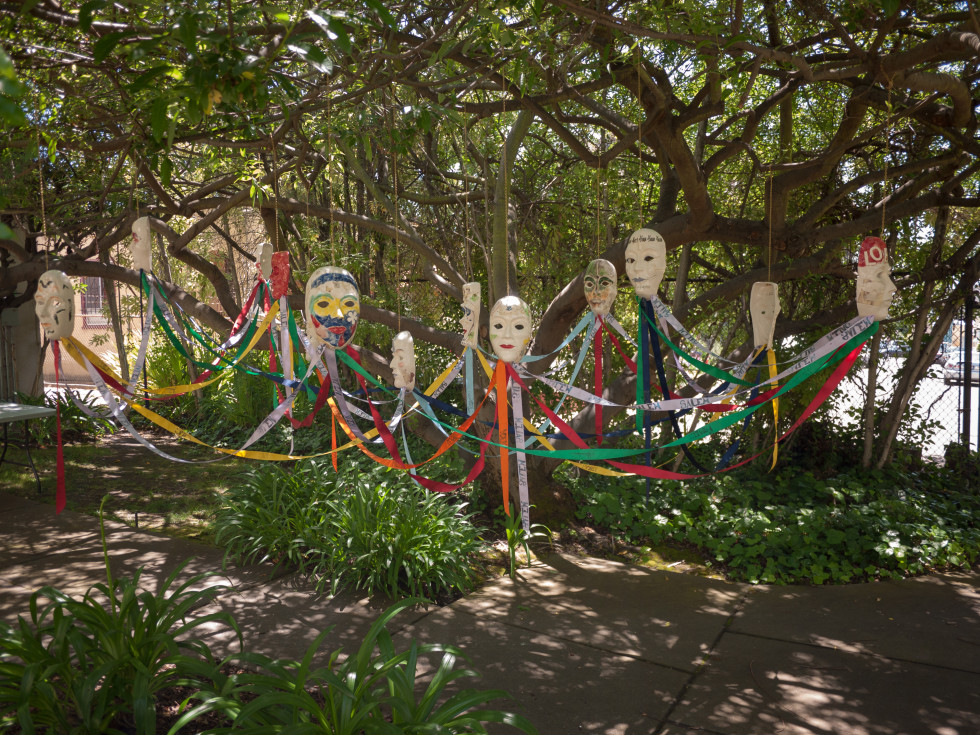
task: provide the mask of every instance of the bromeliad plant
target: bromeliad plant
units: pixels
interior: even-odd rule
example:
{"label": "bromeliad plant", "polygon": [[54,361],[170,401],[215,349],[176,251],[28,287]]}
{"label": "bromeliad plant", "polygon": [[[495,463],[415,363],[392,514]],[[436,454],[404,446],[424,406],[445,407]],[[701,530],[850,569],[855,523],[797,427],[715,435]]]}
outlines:
{"label": "bromeliad plant", "polygon": [[93,733],[116,732],[154,733],[156,725],[155,694],[166,687],[182,684],[197,688],[205,686],[216,665],[208,645],[192,636],[199,627],[218,620],[230,626],[242,640],[234,620],[225,612],[193,617],[192,610],[213,598],[219,587],[196,589],[207,575],[195,575],[177,585],[184,563],[170,574],[156,593],[138,590],[142,569],[131,579],[112,577],[100,515],[107,582],[92,586],[79,601],[49,586],[31,595],[29,621],[20,616],[16,625],[0,623],[0,730],[17,727],[23,732]]}
{"label": "bromeliad plant", "polygon": [[523,548],[526,561],[529,567],[532,559],[530,548],[531,543],[537,541],[546,541],[551,542],[551,530],[541,524],[530,524],[528,530],[524,529],[521,516],[516,503],[512,503],[510,515],[504,515],[504,525],[508,547],[509,565],[509,575],[512,580],[516,579],[516,571],[519,567],[518,558],[518,550]]}
{"label": "bromeliad plant", "polygon": [[[486,733],[485,723],[503,723],[533,735],[538,731],[522,715],[487,708],[488,702],[509,696],[504,690],[447,689],[463,678],[478,676],[474,670],[454,668],[462,652],[450,645],[411,643],[407,651],[397,652],[387,625],[400,611],[424,601],[414,598],[401,601],[385,611],[372,627],[356,652],[341,661],[339,649],[331,654],[325,666],[315,667],[313,662],[329,630],[319,634],[301,661],[278,660],[252,653],[242,653],[225,661],[233,668],[243,672],[216,677],[214,687],[191,695],[202,703],[190,708],[174,726],[171,733],[210,712],[221,712],[233,723],[227,732],[270,732],[329,733],[333,735],[420,733]],[[441,654],[442,658],[427,685],[419,681],[420,662]]]}

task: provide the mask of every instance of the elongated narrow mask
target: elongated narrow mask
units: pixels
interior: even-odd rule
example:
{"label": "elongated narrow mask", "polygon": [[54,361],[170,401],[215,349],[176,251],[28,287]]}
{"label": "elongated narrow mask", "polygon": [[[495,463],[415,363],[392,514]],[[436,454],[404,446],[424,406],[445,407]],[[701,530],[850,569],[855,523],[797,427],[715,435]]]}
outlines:
{"label": "elongated narrow mask", "polygon": [[890,306],[897,288],[890,277],[890,268],[886,243],[878,237],[868,237],[861,243],[857,272],[856,295],[857,308],[859,316],[871,316],[880,321],[888,318]]}
{"label": "elongated narrow mask", "polygon": [[753,284],[750,296],[750,313],[753,331],[754,343],[756,347],[772,346],[774,330],[776,319],[781,309],[778,293],[778,285],[773,282],[757,282]]}
{"label": "elongated narrow mask", "polygon": [[410,332],[402,331],[393,337],[392,346],[392,357],[390,365],[393,375],[393,382],[396,388],[411,390],[415,388],[416,361],[414,351],[414,341]]}
{"label": "elongated narrow mask", "polygon": [[358,286],[352,275],[342,267],[326,266],[316,270],[307,281],[306,302],[308,334],[315,347],[321,344],[330,349],[344,348],[353,338],[359,319],[360,302]]}
{"label": "elongated narrow mask", "polygon": [[631,282],[638,297],[642,299],[652,299],[656,294],[665,273],[666,265],[666,251],[665,242],[660,234],[654,230],[645,228],[636,231],[630,237],[625,250],[625,265],[626,273]]}
{"label": "elongated narrow mask", "polygon": [[130,243],[130,249],[132,256],[134,269],[150,272],[152,264],[151,237],[152,238],[149,217],[141,217],[132,224],[132,237]]}
{"label": "elongated narrow mask", "polygon": [[463,331],[462,344],[466,347],[476,348],[478,345],[479,325],[481,313],[481,284],[477,282],[464,283],[462,291],[463,295],[462,302],[463,315],[459,321]]}
{"label": "elongated narrow mask", "polygon": [[50,340],[60,340],[71,336],[74,326],[75,313],[73,288],[69,279],[64,273],[58,270],[48,270],[39,277],[37,290],[35,296],[35,311],[44,335]]}

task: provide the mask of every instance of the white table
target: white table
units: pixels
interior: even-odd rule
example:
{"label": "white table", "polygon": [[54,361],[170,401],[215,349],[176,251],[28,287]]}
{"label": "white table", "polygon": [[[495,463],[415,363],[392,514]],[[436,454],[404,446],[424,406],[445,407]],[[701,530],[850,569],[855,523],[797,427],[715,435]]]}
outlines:
{"label": "white table", "polygon": [[[46,406],[35,406],[9,402],[2,402],[0,406],[0,423],[3,427],[3,446],[0,455],[0,466],[5,461],[12,464],[30,468],[34,475],[39,495],[41,488],[39,476],[30,454],[30,420],[49,417],[56,415],[56,409]],[[25,435],[23,444],[18,444],[10,439],[8,431],[10,423],[24,421]],[[13,461],[6,458],[8,447],[11,443],[23,449],[27,456],[27,463]]]}

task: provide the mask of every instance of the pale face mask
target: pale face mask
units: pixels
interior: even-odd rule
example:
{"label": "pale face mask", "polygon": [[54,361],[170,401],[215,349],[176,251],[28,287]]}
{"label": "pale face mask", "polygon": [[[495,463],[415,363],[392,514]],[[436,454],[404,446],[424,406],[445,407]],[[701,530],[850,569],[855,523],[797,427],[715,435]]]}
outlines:
{"label": "pale face mask", "polygon": [[63,272],[56,270],[48,270],[39,277],[37,290],[35,296],[35,311],[44,335],[50,340],[60,340],[71,336],[74,326],[75,311],[74,306],[74,293],[70,280]]}
{"label": "pale face mask", "polygon": [[859,316],[872,316],[876,321],[887,319],[890,306],[897,288],[890,277],[890,266],[888,262],[887,245],[878,237],[868,237],[861,243],[857,273],[856,296],[857,308]]}
{"label": "pale face mask", "polygon": [[397,334],[392,340],[392,357],[390,365],[393,375],[393,381],[396,388],[411,390],[415,388],[416,361],[414,351],[414,341],[412,335],[407,330]]}
{"label": "pale face mask", "polygon": [[148,273],[151,271],[151,231],[148,217],[141,217],[134,222],[132,226],[132,236],[130,247],[133,260],[133,267],[137,270],[142,270]]}
{"label": "pale face mask", "polygon": [[353,338],[359,318],[359,289],[352,275],[343,268],[327,266],[316,270],[308,280],[306,292],[306,304],[308,335],[316,347],[321,344],[330,349],[344,348]]}
{"label": "pale face mask", "polygon": [[481,285],[478,281],[463,284],[463,294],[462,303],[463,315],[460,320],[463,333],[462,344],[466,347],[477,348],[481,307]]}
{"label": "pale face mask", "polygon": [[753,331],[754,343],[755,347],[772,346],[775,323],[781,308],[778,295],[778,285],[773,282],[755,282],[752,287],[750,298],[750,312]]}
{"label": "pale face mask", "polygon": [[267,242],[260,243],[256,258],[256,266],[259,278],[265,280],[271,279],[272,271],[272,260],[274,251],[271,243]]}
{"label": "pale face mask", "polygon": [[510,363],[519,361],[528,347],[531,337],[531,324],[530,313],[527,303],[515,296],[506,296],[497,301],[490,313],[490,330],[489,337],[493,350],[500,360]]}
{"label": "pale face mask", "polygon": [[630,236],[625,253],[625,265],[626,273],[631,282],[638,297],[642,299],[651,299],[655,297],[666,270],[666,249],[664,240],[659,233],[650,229],[639,229]]}
{"label": "pale face mask", "polygon": [[597,315],[606,316],[611,309],[617,295],[617,274],[614,265],[607,260],[597,259],[590,262],[586,269],[583,281],[584,293],[590,309]]}

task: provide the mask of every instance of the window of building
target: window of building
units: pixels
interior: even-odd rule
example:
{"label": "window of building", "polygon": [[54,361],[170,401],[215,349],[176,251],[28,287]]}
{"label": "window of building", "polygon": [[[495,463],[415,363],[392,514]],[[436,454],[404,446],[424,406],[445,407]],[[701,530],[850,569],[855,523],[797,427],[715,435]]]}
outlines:
{"label": "window of building", "polygon": [[109,322],[106,309],[106,293],[102,279],[97,277],[81,277],[81,282],[85,287],[81,295],[81,311],[83,319],[83,325],[87,327],[94,327],[107,326]]}

